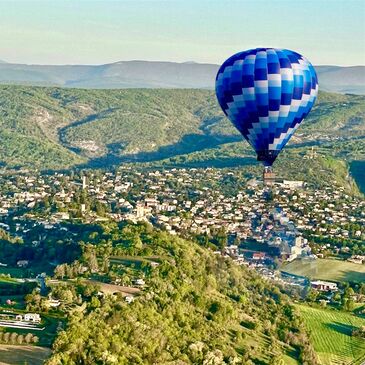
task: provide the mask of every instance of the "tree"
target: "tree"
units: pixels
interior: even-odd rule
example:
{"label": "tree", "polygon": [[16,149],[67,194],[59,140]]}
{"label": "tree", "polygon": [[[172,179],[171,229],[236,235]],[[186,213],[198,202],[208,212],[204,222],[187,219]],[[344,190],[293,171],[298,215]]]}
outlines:
{"label": "tree", "polygon": [[132,246],[134,247],[137,252],[141,250],[142,250],[143,246],[143,243],[141,239],[139,233],[138,235],[137,231],[133,238],[132,242]]}
{"label": "tree", "polygon": [[33,334],[31,333],[27,333],[24,339],[27,344],[30,344],[32,342],[33,338]]}
{"label": "tree", "polygon": [[65,275],[65,266],[66,265],[62,264],[57,266],[56,267],[54,271],[54,275],[56,278],[60,278],[63,279]]}
{"label": "tree", "polygon": [[334,293],[332,299],[334,300],[332,301],[340,302],[341,300],[341,294],[339,292],[335,292],[337,293]]}
{"label": "tree", "polygon": [[227,245],[228,242],[228,238],[225,230],[223,227],[219,229],[216,235],[215,239],[217,243],[217,245],[220,249],[224,249]]}
{"label": "tree", "polygon": [[73,302],[73,298],[74,298],[72,291],[69,289],[64,289],[66,290],[62,290],[59,296],[60,300],[64,301],[67,304],[69,304]]}
{"label": "tree", "polygon": [[365,295],[365,283],[362,283],[359,289],[359,293],[362,295]]}
{"label": "tree", "polygon": [[309,291],[307,295],[307,300],[311,302],[315,302],[317,299],[319,295],[318,291],[315,290],[311,288],[310,290],[309,288]]}
{"label": "tree", "polygon": [[86,245],[85,248],[84,255],[83,253],[83,258],[84,262],[88,265],[92,273],[93,272],[97,272],[99,269],[97,258],[95,251],[95,248],[91,245]]}
{"label": "tree", "polygon": [[17,341],[18,334],[16,332],[12,332],[10,336],[10,342],[13,344],[15,344]]}
{"label": "tree", "polygon": [[24,335],[20,334],[19,334],[17,338],[17,342],[20,346],[24,341]]}
{"label": "tree", "polygon": [[344,292],[344,296],[348,298],[352,297],[355,293],[353,289],[354,288],[348,287],[347,287]]}
{"label": "tree", "polygon": [[352,311],[354,309],[355,305],[355,303],[353,299],[349,298],[344,298],[343,301],[343,308],[347,311]]}
{"label": "tree", "polygon": [[9,332],[5,332],[3,336],[3,342],[5,343],[9,343],[10,338],[10,334]]}
{"label": "tree", "polygon": [[99,299],[95,296],[93,296],[90,303],[90,308],[93,309],[99,308],[101,304]]}

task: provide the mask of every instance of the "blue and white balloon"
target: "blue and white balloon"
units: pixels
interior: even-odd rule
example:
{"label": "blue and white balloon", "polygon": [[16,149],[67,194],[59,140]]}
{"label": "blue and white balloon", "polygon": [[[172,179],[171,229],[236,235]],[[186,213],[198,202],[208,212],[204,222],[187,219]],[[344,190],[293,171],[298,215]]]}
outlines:
{"label": "blue and white balloon", "polygon": [[216,77],[216,93],[219,104],[226,115],[249,143],[255,150],[258,156],[258,160],[263,162],[265,166],[271,166],[280,152],[303,120],[307,116],[315,102],[318,91],[318,82],[316,72],[310,62],[298,53],[286,49],[258,48],[238,53],[227,59],[220,68]]}

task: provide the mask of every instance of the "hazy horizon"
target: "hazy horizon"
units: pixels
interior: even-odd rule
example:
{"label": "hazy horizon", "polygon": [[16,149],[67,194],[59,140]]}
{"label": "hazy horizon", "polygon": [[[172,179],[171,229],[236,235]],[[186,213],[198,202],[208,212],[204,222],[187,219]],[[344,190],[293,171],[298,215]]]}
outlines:
{"label": "hazy horizon", "polygon": [[98,65],[133,60],[141,60],[161,62],[190,62],[220,64],[229,56],[239,51],[260,46],[292,49],[304,55],[315,65],[361,66],[365,64],[365,6],[359,0],[329,2],[325,1],[293,1],[279,0],[274,2],[266,0],[258,1],[126,1],[94,0],[64,1],[56,0],[6,1],[0,1],[0,28],[2,36],[0,47],[0,58],[9,63],[49,65]]}
{"label": "hazy horizon", "polygon": [[[95,63],[62,63],[56,64],[36,63],[14,62],[10,62],[5,59],[0,57],[0,63],[7,64],[21,65],[34,66],[99,66],[119,63],[124,62],[140,62],[163,63],[189,64],[214,65],[219,66],[219,63],[201,62],[194,61],[190,60],[184,61],[157,60],[139,59],[132,59],[118,60],[109,62]],[[336,64],[314,64],[314,66],[321,66],[326,67],[324,66],[341,67],[347,68],[354,67],[365,67],[365,64],[342,65]]]}

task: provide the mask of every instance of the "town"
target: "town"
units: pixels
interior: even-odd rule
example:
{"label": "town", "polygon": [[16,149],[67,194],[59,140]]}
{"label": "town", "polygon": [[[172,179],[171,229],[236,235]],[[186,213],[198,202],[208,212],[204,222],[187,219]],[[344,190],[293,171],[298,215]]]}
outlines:
{"label": "town", "polygon": [[[365,225],[365,201],[359,197],[348,195],[343,187],[328,184],[321,189],[308,186],[302,181],[283,181],[270,188],[271,200],[275,202],[270,205],[266,196],[268,189],[256,180],[239,180],[234,169],[226,171],[215,169],[177,169],[149,171],[135,171],[131,168],[125,167],[114,172],[87,172],[82,175],[56,173],[52,174],[33,174],[25,170],[15,175],[7,174],[0,175],[2,182],[0,204],[1,228],[9,232],[10,226],[6,223],[9,216],[16,217],[19,222],[15,224],[15,235],[22,239],[26,222],[22,216],[51,229],[58,223],[72,219],[82,219],[83,223],[109,219],[117,221],[148,221],[163,228],[173,235],[188,232],[208,235],[219,230],[224,230],[228,237],[228,244],[251,240],[278,248],[281,255],[290,261],[296,258],[310,253],[309,243],[318,243],[315,250],[319,255],[330,248],[336,253],[352,251],[354,255],[364,253]],[[36,213],[39,204],[52,205],[51,209],[44,209],[41,214]],[[320,241],[327,241],[321,246]],[[93,201],[92,208],[89,201]]]}

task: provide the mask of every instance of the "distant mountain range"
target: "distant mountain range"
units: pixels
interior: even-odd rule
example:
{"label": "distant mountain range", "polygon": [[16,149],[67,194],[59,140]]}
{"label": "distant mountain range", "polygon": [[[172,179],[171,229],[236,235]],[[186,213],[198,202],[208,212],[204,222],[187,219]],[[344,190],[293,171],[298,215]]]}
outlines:
{"label": "distant mountain range", "polygon": [[[212,89],[217,71],[219,66],[215,64],[204,64],[192,62],[179,63],[169,62],[134,61],[123,61],[109,64],[99,65],[37,65],[15,64],[0,61],[0,84],[15,84],[70,87],[77,88],[115,89],[126,88],[195,88]],[[365,66],[342,67],[338,66],[316,66],[320,84],[321,90],[344,93],[365,94]]]}

